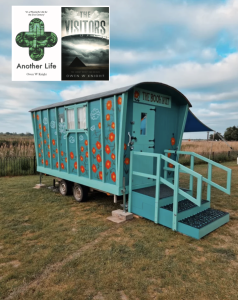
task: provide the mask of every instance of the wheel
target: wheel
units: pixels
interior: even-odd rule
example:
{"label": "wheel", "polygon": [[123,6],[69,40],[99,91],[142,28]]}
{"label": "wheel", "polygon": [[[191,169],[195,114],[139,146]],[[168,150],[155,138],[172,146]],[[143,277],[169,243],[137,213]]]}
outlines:
{"label": "wheel", "polygon": [[82,202],[87,200],[88,194],[88,187],[78,184],[75,184],[73,190],[73,195],[76,201],[78,202]]}
{"label": "wheel", "polygon": [[61,194],[62,195],[64,196],[68,195],[72,195],[72,182],[65,180],[62,179],[59,184],[59,190]]}

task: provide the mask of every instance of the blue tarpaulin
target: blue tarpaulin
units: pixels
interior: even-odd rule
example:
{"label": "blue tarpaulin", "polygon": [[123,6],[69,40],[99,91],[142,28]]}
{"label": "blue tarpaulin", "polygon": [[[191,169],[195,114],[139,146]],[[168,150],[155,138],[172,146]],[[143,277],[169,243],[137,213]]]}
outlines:
{"label": "blue tarpaulin", "polygon": [[211,131],[215,131],[204,124],[189,110],[188,113],[185,127],[184,132],[200,132],[207,131],[205,132]]}

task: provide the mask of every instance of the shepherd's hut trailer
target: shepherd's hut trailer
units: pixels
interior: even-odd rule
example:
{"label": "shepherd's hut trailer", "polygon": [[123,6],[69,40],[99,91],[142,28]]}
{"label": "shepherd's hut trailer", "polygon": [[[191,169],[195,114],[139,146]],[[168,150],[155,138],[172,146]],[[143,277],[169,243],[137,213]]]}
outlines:
{"label": "shepherd's hut trailer", "polygon": [[[230,195],[231,181],[231,170],[213,161],[192,152],[180,151],[183,133],[191,105],[187,98],[176,89],[166,84],[153,82],[144,82],[113,90],[36,108],[31,110],[36,150],[38,172],[61,178],[60,191],[63,195],[69,193],[73,189],[75,199],[80,202],[86,198],[88,187],[116,195],[129,194],[128,211],[198,239],[229,221],[229,214],[210,208],[211,192],[212,186]],[[223,169],[227,174],[226,188],[212,181],[212,166]],[[201,159],[208,163],[208,174],[206,178],[194,171],[194,158]],[[179,187],[179,172],[187,173],[190,178],[189,189]],[[179,155],[190,155],[190,169],[178,163]],[[207,184],[207,192],[206,199],[202,199],[202,185]],[[193,183],[195,177],[197,184],[196,194],[193,190]]]}

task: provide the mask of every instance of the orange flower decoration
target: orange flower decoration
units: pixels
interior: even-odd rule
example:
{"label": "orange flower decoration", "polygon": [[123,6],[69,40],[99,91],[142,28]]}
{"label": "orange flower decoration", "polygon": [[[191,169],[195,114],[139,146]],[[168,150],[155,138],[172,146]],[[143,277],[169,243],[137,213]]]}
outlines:
{"label": "orange flower decoration", "polygon": [[41,153],[39,153],[39,157],[41,157]]}
{"label": "orange flower decoration", "polygon": [[64,169],[64,163],[61,163],[61,169]]}
{"label": "orange flower decoration", "polygon": [[42,154],[43,153],[43,149],[41,149]]}
{"label": "orange flower decoration", "polygon": [[64,154],[63,150],[62,152],[61,150],[61,156],[65,155]]}
{"label": "orange flower decoration", "polygon": [[109,121],[110,119],[110,114],[107,114],[106,116],[106,120]]}
{"label": "orange flower decoration", "polygon": [[111,156],[112,160],[116,159],[115,158],[115,154],[112,153]]}
{"label": "orange flower decoration", "polygon": [[55,140],[53,138],[52,143],[54,146],[55,144]]}
{"label": "orange flower decoration", "polygon": [[56,153],[58,153],[58,149],[56,149]]}
{"label": "orange flower decoration", "polygon": [[48,149],[50,149],[50,145],[48,145]]}
{"label": "orange flower decoration", "polygon": [[169,163],[168,166],[169,168],[173,168],[175,166],[173,164]]}
{"label": "orange flower decoration", "polygon": [[58,168],[58,164],[59,165],[57,161],[56,163],[56,168]]}
{"label": "orange flower decoration", "polygon": [[86,152],[86,156],[88,159],[88,152]]}
{"label": "orange flower decoration", "polygon": [[73,159],[74,159],[74,153],[72,152],[70,152],[70,158]]}
{"label": "orange flower decoration", "polygon": [[42,133],[41,132],[39,133],[40,137],[42,137]]}
{"label": "orange flower decoration", "polygon": [[124,142],[124,150],[128,149],[127,148],[127,146]]}
{"label": "orange flower decoration", "polygon": [[168,153],[168,157],[171,157],[171,153]]}
{"label": "orange flower decoration", "polygon": [[49,132],[47,135],[48,139],[49,137]]}
{"label": "orange flower decoration", "polygon": [[41,129],[41,124],[39,124],[39,129]]}
{"label": "orange flower decoration", "polygon": [[127,166],[128,164],[129,166],[130,160],[129,158],[125,158],[124,162]]}
{"label": "orange flower decoration", "polygon": [[113,101],[109,100],[106,105],[107,109],[107,110],[111,110],[112,106],[112,102]]}
{"label": "orange flower decoration", "polygon": [[65,162],[67,163],[67,158],[65,158]]}
{"label": "orange flower decoration", "polygon": [[138,98],[139,96],[139,92],[137,91],[135,91],[134,96],[134,98]]}
{"label": "orange flower decoration", "polygon": [[93,146],[92,151],[92,153],[95,154],[96,152],[96,150]]}
{"label": "orange flower decoration", "polygon": [[102,160],[101,159],[101,156],[98,154],[96,157],[96,158],[99,164]]}
{"label": "orange flower decoration", "polygon": [[44,160],[42,158],[41,163],[44,164]]}
{"label": "orange flower decoration", "polygon": [[113,142],[115,138],[115,134],[111,132],[109,135],[109,139],[112,143]]}
{"label": "orange flower decoration", "polygon": [[98,141],[97,140],[96,145],[97,149],[101,149],[101,143]]}
{"label": "orange flower decoration", "polygon": [[77,169],[77,162],[74,163],[74,168]]}
{"label": "orange flower decoration", "polygon": [[41,146],[41,144],[38,144],[39,149]]}
{"label": "orange flower decoration", "polygon": [[99,122],[98,125],[99,129],[101,129],[101,122]]}
{"label": "orange flower decoration", "polygon": [[110,169],[111,167],[111,161],[107,160],[105,165],[107,169]]}
{"label": "orange flower decoration", "polygon": [[39,115],[38,114],[36,118],[37,118],[38,121],[39,119]]}
{"label": "orange flower decoration", "polygon": [[50,159],[50,152],[48,152],[48,156]]}
{"label": "orange flower decoration", "polygon": [[176,140],[175,139],[173,136],[171,139],[171,144],[172,146],[175,145]]}
{"label": "orange flower decoration", "polygon": [[46,130],[46,126],[43,126],[44,133]]}
{"label": "orange flower decoration", "polygon": [[83,161],[84,160],[83,156],[80,156],[80,160]]}
{"label": "orange flower decoration", "polygon": [[53,154],[52,157],[55,158],[55,154]]}
{"label": "orange flower decoration", "polygon": [[89,141],[85,140],[85,145],[88,146],[88,142]]}
{"label": "orange flower decoration", "polygon": [[108,155],[111,151],[109,146],[107,145],[106,144],[105,149],[105,150]]}
{"label": "orange flower decoration", "polygon": [[35,118],[35,114],[33,114],[33,118]]}
{"label": "orange flower decoration", "polygon": [[44,140],[44,144],[46,144],[46,140]]}
{"label": "orange flower decoration", "polygon": [[99,179],[102,180],[102,171],[99,171]]}
{"label": "orange flower decoration", "polygon": [[116,180],[116,175],[114,171],[111,175],[111,178],[114,183]]}
{"label": "orange flower decoration", "polygon": [[93,172],[96,173],[97,171],[96,165],[94,164],[93,163],[92,168]]}
{"label": "orange flower decoration", "polygon": [[81,166],[80,169],[83,174],[85,171],[85,170],[84,166]]}
{"label": "orange flower decoration", "polygon": [[115,129],[115,124],[116,123],[112,122],[111,127],[113,129]]}
{"label": "orange flower decoration", "polygon": [[118,97],[117,102],[120,106],[122,103],[122,98],[120,97]]}
{"label": "orange flower decoration", "polygon": [[48,160],[45,161],[46,166],[48,166]]}
{"label": "orange flower decoration", "polygon": [[84,150],[84,147],[82,145],[81,147],[81,152],[85,151]]}

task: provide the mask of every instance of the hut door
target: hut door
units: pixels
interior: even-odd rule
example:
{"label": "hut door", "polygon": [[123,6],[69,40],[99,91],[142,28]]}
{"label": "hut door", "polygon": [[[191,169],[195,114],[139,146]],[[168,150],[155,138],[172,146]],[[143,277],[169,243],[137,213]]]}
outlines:
{"label": "hut door", "polygon": [[[154,153],[154,145],[155,145],[154,141],[155,137],[154,133],[155,125],[155,107],[146,104],[134,103],[133,106],[133,118],[132,133],[133,151],[146,152]],[[135,165],[135,171],[148,173],[149,174],[153,174],[153,158],[149,157],[143,157],[143,159],[139,156],[135,156],[134,167]],[[149,184],[153,180],[142,177],[134,176],[133,181],[133,185],[143,185]]]}

